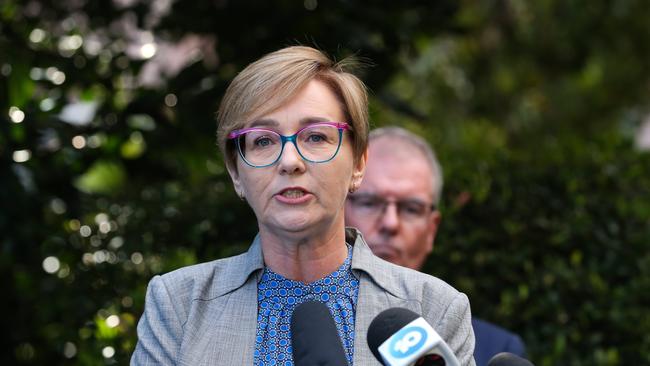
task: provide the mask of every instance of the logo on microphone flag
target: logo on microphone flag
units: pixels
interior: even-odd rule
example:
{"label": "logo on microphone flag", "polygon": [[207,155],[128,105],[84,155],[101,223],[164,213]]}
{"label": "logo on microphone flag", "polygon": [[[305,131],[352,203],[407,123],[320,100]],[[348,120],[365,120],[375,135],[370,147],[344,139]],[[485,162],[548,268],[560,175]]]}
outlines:
{"label": "logo on microphone flag", "polygon": [[391,338],[392,340],[389,349],[392,356],[398,358],[402,358],[407,357],[422,348],[427,339],[427,334],[424,328],[416,326],[406,327],[402,329]]}
{"label": "logo on microphone flag", "polygon": [[424,318],[420,317],[407,324],[401,329],[381,344],[378,349],[380,355],[386,365],[397,366],[407,366],[414,365],[420,358],[433,356],[440,359],[441,363],[448,366],[460,366],[456,357],[448,346],[442,339],[438,333],[430,326]]}

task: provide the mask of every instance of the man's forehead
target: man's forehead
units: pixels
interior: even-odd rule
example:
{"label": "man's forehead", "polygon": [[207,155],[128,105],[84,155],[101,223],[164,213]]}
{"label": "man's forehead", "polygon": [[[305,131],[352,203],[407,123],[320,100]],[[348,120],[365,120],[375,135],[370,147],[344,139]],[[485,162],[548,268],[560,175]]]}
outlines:
{"label": "man's forehead", "polygon": [[362,185],[383,194],[387,193],[413,195],[430,195],[432,191],[433,179],[431,169],[426,159],[418,149],[406,143],[399,141],[394,144],[392,140],[380,138],[371,142],[370,147],[366,173]]}
{"label": "man's forehead", "polygon": [[420,164],[429,165],[423,152],[418,148],[412,144],[402,139],[387,136],[384,136],[371,140],[369,144],[369,152],[368,163],[370,164],[373,158],[377,164],[392,163],[407,163],[405,162]]}

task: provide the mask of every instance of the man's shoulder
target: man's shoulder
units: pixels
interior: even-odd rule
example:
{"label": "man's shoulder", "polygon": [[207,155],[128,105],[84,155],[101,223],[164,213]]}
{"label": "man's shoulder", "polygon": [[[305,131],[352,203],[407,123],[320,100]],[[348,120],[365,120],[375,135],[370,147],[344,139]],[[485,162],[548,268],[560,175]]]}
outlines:
{"label": "man's shoulder", "polygon": [[519,335],[506,329],[494,324],[478,318],[472,318],[472,326],[474,330],[476,339],[476,348],[475,355],[483,353],[485,360],[500,352],[510,352],[521,356],[525,356],[525,346]]}
{"label": "man's shoulder", "polygon": [[472,318],[472,325],[476,333],[481,333],[487,335],[500,337],[505,338],[518,337],[518,335],[504,328],[497,325],[481,319],[477,318]]}

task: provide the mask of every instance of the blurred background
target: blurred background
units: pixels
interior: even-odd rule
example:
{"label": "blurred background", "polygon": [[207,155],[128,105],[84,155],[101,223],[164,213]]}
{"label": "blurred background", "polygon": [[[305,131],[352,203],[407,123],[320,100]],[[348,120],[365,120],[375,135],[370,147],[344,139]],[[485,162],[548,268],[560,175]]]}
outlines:
{"label": "blurred background", "polygon": [[136,324],[142,312],[146,285],[152,275],[245,251],[257,230],[252,212],[236,197],[215,144],[215,111],[228,82],[246,65],[266,53],[290,44],[316,45],[338,59],[354,54],[367,60],[358,73],[370,88],[372,126],[398,124],[425,136],[439,154],[445,174],[441,230],[426,270],[468,293],[474,314],[521,334],[536,365],[650,365],[650,2],[643,0],[601,0],[379,1],[117,0],[107,1],[1,0],[0,5],[0,286],[4,294],[0,306],[2,365],[94,365],[127,364],[136,342]]}

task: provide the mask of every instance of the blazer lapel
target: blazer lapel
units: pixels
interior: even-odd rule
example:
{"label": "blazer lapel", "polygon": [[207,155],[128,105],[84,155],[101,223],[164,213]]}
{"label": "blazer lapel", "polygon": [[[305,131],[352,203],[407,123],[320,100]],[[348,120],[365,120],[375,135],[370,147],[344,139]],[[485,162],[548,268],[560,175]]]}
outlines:
{"label": "blazer lapel", "polygon": [[184,357],[178,364],[185,365],[251,365],[253,361],[253,353],[255,346],[257,311],[257,303],[250,300],[256,298],[257,290],[257,284],[255,276],[251,276],[248,282],[234,292],[212,300],[206,306],[201,307],[200,314],[195,314],[194,329],[186,329],[185,349],[181,353]]}
{"label": "blazer lapel", "polygon": [[353,272],[359,279],[359,292],[355,317],[354,365],[382,365],[371,352],[367,342],[367,334],[370,323],[379,313],[390,308],[397,307],[406,308],[418,314],[422,314],[421,302],[417,301],[406,299],[395,289],[390,287],[393,281],[387,273],[381,270],[380,259],[374,256],[358,231],[348,231],[347,243],[354,243],[354,249],[352,263]]}
{"label": "blazer lapel", "polygon": [[261,247],[257,236],[248,252],[238,260],[230,262],[230,267],[224,270],[219,278],[214,279],[214,287],[209,297],[196,299],[194,301],[203,302],[204,306],[195,306],[193,312],[189,315],[193,322],[185,325],[185,335],[181,353],[183,357],[178,363],[182,365],[253,365],[253,357],[257,324],[257,286],[263,263]]}
{"label": "blazer lapel", "polygon": [[359,294],[355,316],[355,333],[354,356],[354,365],[380,365],[379,361],[375,358],[370,349],[367,342],[367,334],[369,326],[372,321],[379,313],[390,308],[397,307],[406,308],[418,314],[422,314],[421,303],[416,301],[408,300],[397,297],[391,294],[378,285],[365,273],[360,273],[360,285]]}

